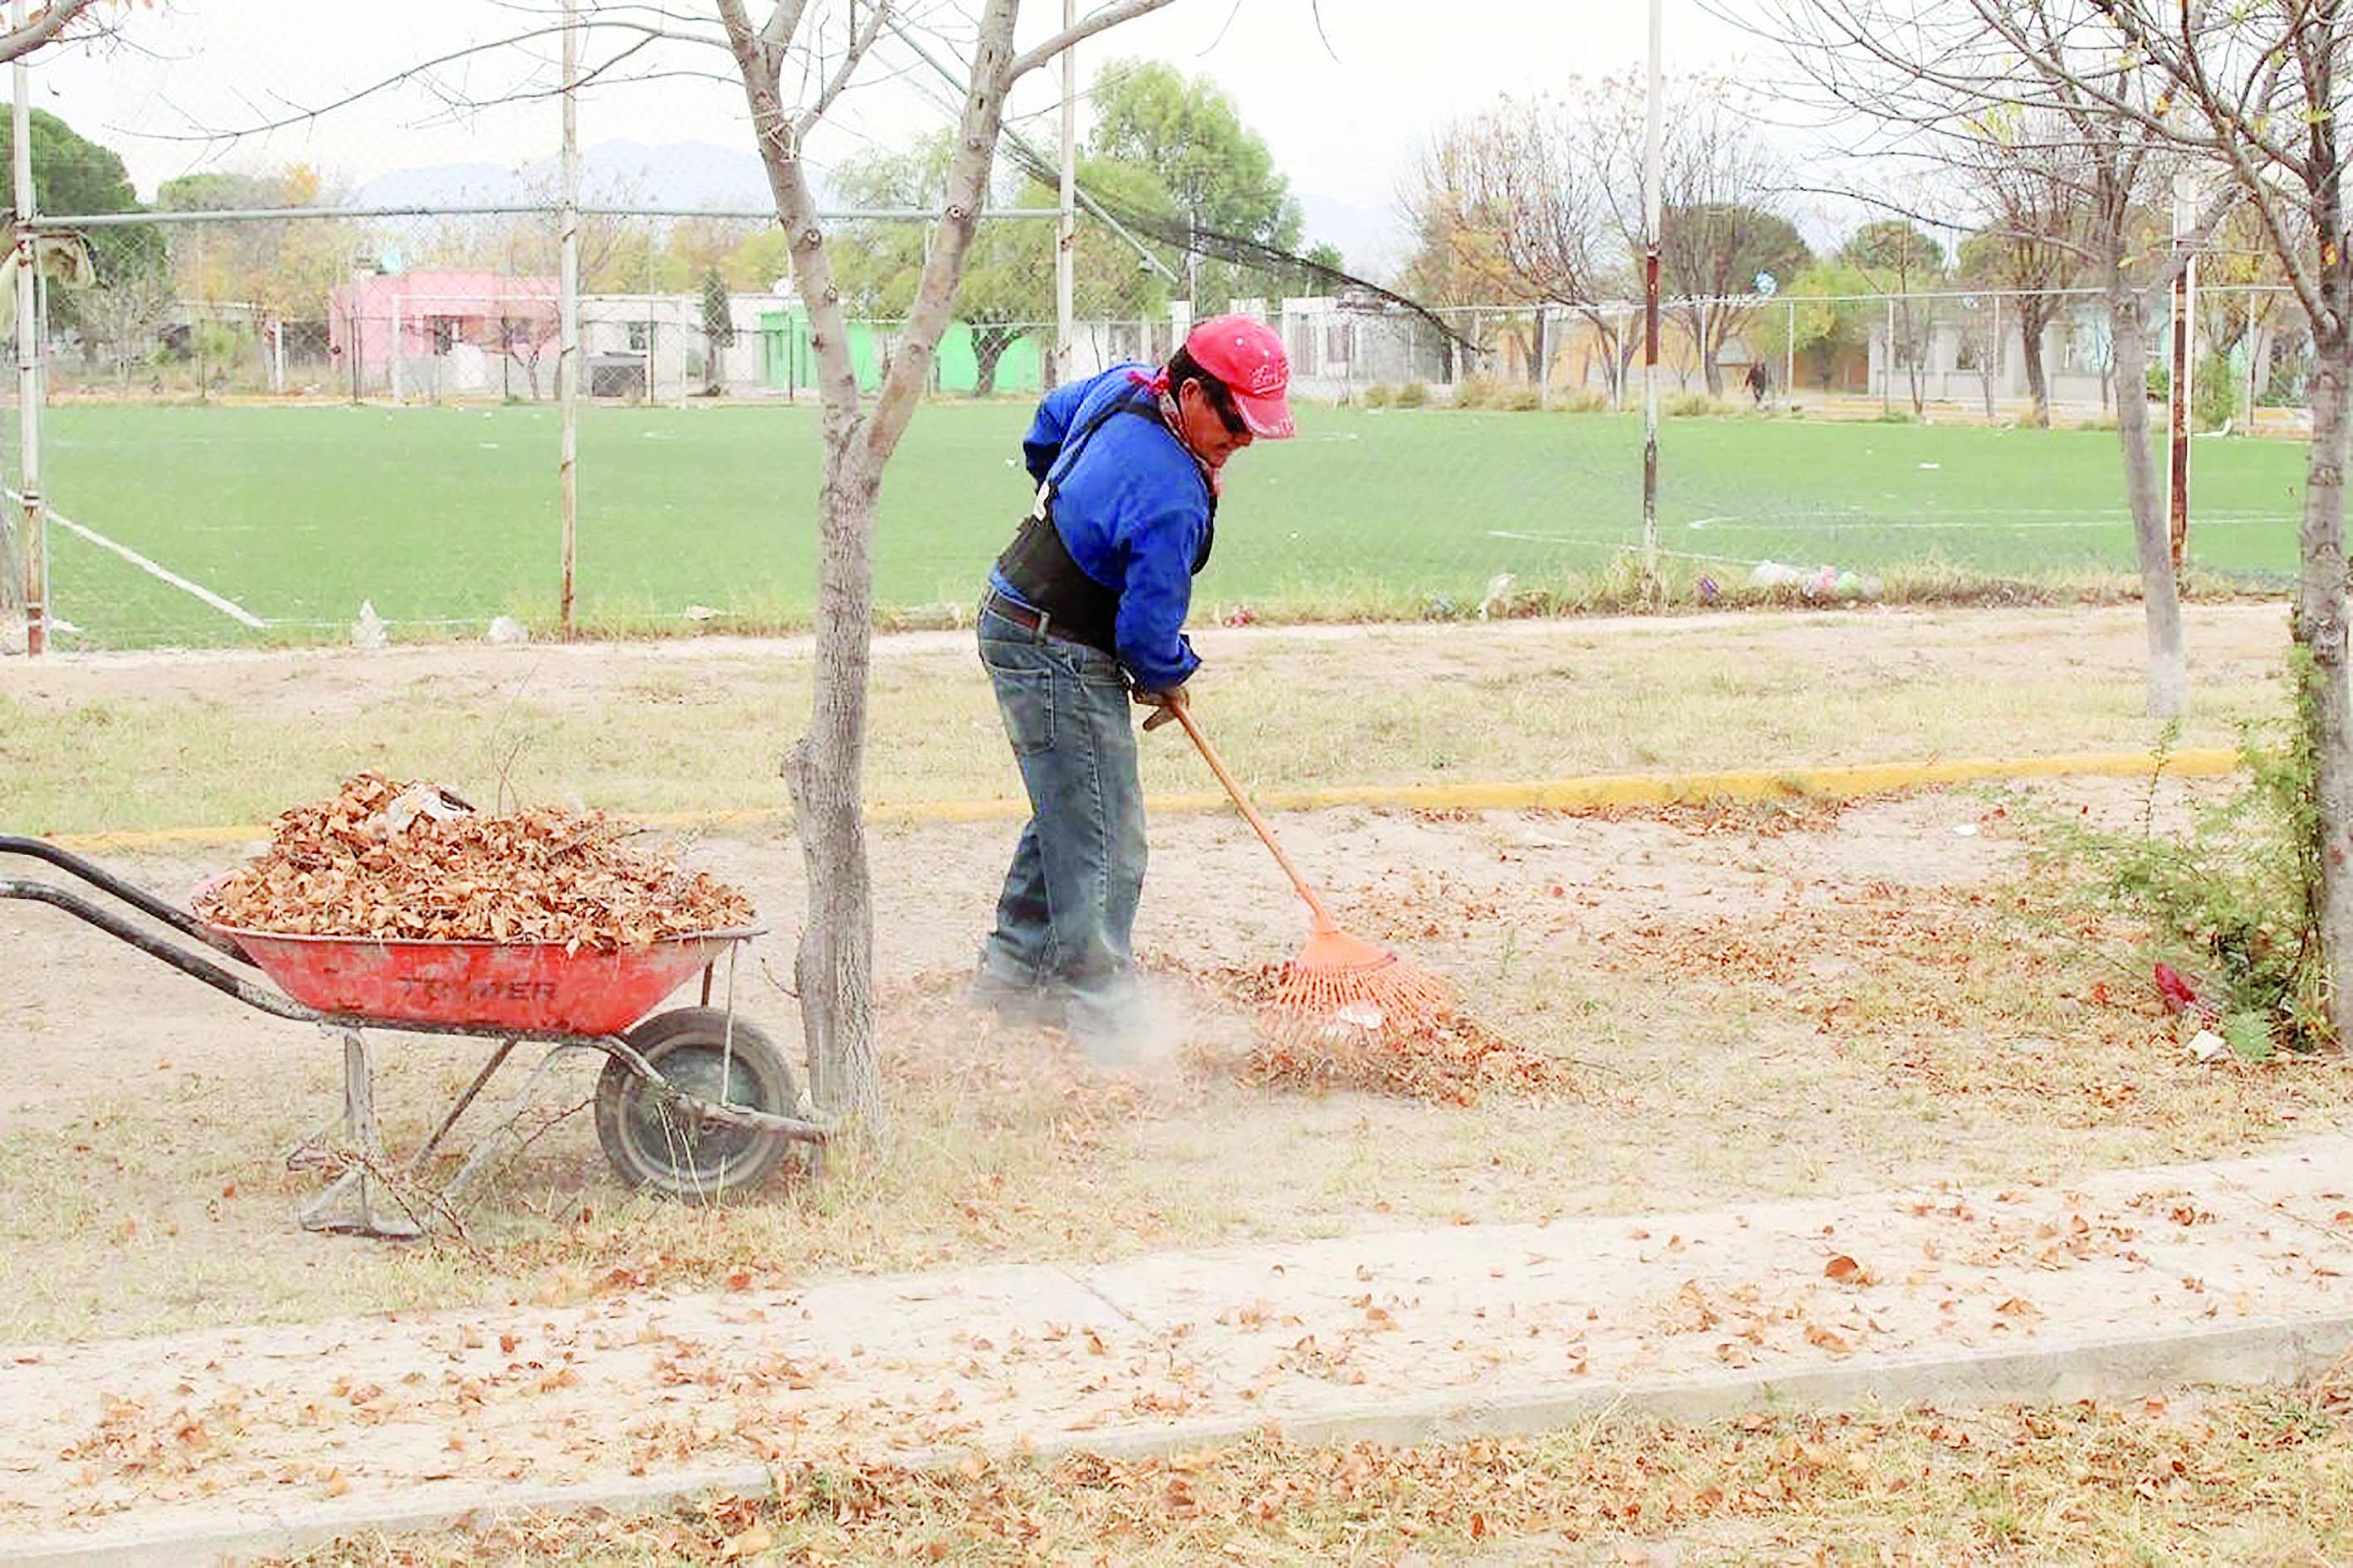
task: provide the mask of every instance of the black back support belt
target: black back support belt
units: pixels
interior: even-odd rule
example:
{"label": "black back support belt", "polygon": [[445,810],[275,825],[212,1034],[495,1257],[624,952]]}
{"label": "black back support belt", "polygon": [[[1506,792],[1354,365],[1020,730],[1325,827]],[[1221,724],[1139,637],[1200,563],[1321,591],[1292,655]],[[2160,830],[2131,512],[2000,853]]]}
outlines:
{"label": "black back support belt", "polygon": [[[997,571],[1020,599],[1048,617],[1049,635],[1059,635],[1117,656],[1116,626],[1122,587],[1097,582],[1073,558],[1052,517],[1059,485],[1050,472],[1031,512],[1022,519],[1015,537],[995,564]],[[1062,443],[1068,461],[1058,451],[1054,470],[1068,472],[1095,432],[1115,416],[1125,414],[1159,420],[1156,404],[1144,397],[1124,397],[1099,412]],[[1214,543],[1216,496],[1209,495],[1209,528],[1190,570],[1196,575],[1205,567]]]}

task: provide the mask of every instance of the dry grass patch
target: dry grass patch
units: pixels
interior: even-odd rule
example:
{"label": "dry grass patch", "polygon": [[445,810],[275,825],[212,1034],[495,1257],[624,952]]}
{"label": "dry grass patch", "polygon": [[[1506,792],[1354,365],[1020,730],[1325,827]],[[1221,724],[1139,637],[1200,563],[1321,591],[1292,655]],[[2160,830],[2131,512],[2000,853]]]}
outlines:
{"label": "dry grass patch", "polygon": [[[1546,778],[1638,769],[1694,770],[2145,747],[2154,736],[2140,703],[2145,637],[2137,606],[2105,611],[1894,612],[1250,630],[1202,629],[1211,680],[1198,701],[1202,719],[1253,789]],[[273,657],[66,659],[22,669],[0,704],[0,818],[22,832],[86,832],[262,821],[364,767],[441,780],[481,801],[504,779],[520,799],[563,800],[623,812],[785,809],[774,765],[808,710],[807,662],[797,651],[733,641],[718,643],[313,651]],[[879,800],[1002,799],[1018,794],[997,713],[963,634],[883,641],[877,649],[868,775]],[[2275,710],[2285,636],[2276,606],[2193,606],[2187,613],[2199,701],[2181,744],[2230,744],[2235,722]],[[1201,792],[1210,782],[1184,744],[1157,736],[1143,755],[1147,790]],[[140,780],[135,791],[91,788],[111,778]],[[1367,688],[1368,663],[1396,676]]]}
{"label": "dry grass patch", "polygon": [[2339,1561],[2353,1552],[2353,1408],[2339,1386],[2221,1393],[2187,1391],[2130,1404],[1746,1416],[1703,1426],[1614,1418],[1558,1435],[1417,1447],[1307,1447],[1271,1437],[1165,1458],[1116,1462],[1084,1454],[1052,1461],[968,1459],[953,1470],[828,1466],[780,1469],[771,1499],[720,1499],[650,1514],[541,1515],[438,1536],[357,1537],[277,1563],[276,1568],[422,1568],[460,1564],[809,1564],[855,1562],[1412,1563],[1669,1561],[1718,1563],[2158,1561],[2211,1564]]}
{"label": "dry grass patch", "polygon": [[1735,835],[1767,838],[1832,831],[1848,812],[1875,798],[1869,796],[1829,797],[1792,791],[1776,799],[1746,800],[1716,800],[1641,806],[1599,806],[1571,810],[1532,812],[1531,816],[1560,816],[1607,821],[1650,821],[1666,824],[1693,838]]}
{"label": "dry grass patch", "polygon": [[[2007,1182],[2251,1150],[2284,1131],[2326,1131],[2353,1110],[2353,1065],[2304,1061],[2199,1065],[2178,1046],[2129,955],[2134,931],[2079,914],[2029,875],[2021,842],[1978,802],[1942,795],[1785,817],[1705,809],[1595,822],[1520,812],[1425,822],[1402,812],[1303,814],[1284,830],[1327,883],[1342,924],[1448,977],[1473,1019],[1414,1099],[1251,1069],[1254,1005],[1242,981],[1296,941],[1299,912],[1239,828],[1201,819],[1155,826],[1155,951],[1187,1042],[1171,1061],[1135,1075],[1096,1071],[1055,1033],[997,1028],[965,1007],[957,953],[984,923],[1006,832],[944,826],[879,838],[886,952],[878,1027],[892,1135],[881,1148],[835,1157],[822,1181],[782,1180],[721,1208],[690,1211],[621,1190],[582,1116],[595,1065],[554,1074],[532,1118],[572,1113],[501,1165],[468,1207],[470,1239],[398,1248],[301,1233],[292,1211],[319,1178],[284,1172],[283,1154],[339,1101],[334,1044],[249,1014],[105,940],[23,924],[36,958],[12,1002],[20,1050],[0,1120],[0,1338],[43,1340],[510,1299],[565,1301],[626,1287],[698,1289],[1004,1260],[1090,1262],[1160,1250],[1452,1221],[1512,1222],[1873,1191],[1935,1180]],[[390,1036],[378,1043],[377,1105],[389,1149],[412,1150],[484,1057],[480,1045]],[[705,847],[767,907],[790,906],[788,846],[718,842]],[[744,978],[746,1009],[795,1056],[791,1005]],[[462,1144],[521,1082],[518,1063],[460,1127]],[[92,973],[121,988],[102,1012],[86,1004]],[[147,880],[184,886],[199,867],[173,863]]]}
{"label": "dry grass patch", "polygon": [[509,1170],[477,1212],[507,1218],[475,1224],[470,1244],[450,1257],[480,1290],[502,1281],[531,1281],[551,1301],[618,1288],[719,1289],[776,1286],[814,1271],[908,1269],[1008,1256],[1093,1255],[1193,1239],[1196,1234],[1155,1210],[1071,1202],[1066,1195],[1095,1188],[1135,1121],[1180,1113],[1196,1091],[1175,1074],[1140,1079],[1102,1073],[1043,1033],[995,1028],[963,1002],[961,978],[938,975],[888,989],[881,1000],[881,1053],[891,1132],[880,1145],[846,1145],[828,1154],[821,1180],[797,1160],[779,1180],[729,1203],[697,1209],[619,1192],[593,1165],[554,1155]]}
{"label": "dry grass patch", "polygon": [[1896,887],[1885,884],[1796,892],[1775,909],[1692,918],[1658,918],[1597,934],[1604,969],[1646,984],[1702,992],[1715,1008],[1766,1009],[1809,1022],[1820,1043],[1885,1084],[2072,1129],[2135,1128],[2168,1137],[2182,1153],[2205,1153],[2353,1107],[2353,1073],[2343,1061],[2284,1055],[2258,1067],[2232,1057],[2200,1065],[2183,1049],[2138,959],[2146,932],[2127,920],[2083,909],[2047,884],[2017,883],[1976,889]]}

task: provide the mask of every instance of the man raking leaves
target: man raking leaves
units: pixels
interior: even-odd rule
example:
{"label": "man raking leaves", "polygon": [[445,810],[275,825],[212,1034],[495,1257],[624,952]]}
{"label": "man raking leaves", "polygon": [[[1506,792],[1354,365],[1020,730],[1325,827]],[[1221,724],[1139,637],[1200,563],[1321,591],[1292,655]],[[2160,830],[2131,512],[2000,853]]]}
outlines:
{"label": "man raking leaves", "polygon": [[[1132,932],[1144,879],[1147,844],[1130,701],[1155,708],[1144,728],[1180,719],[1271,848],[1274,842],[1187,712],[1185,685],[1201,663],[1183,632],[1194,577],[1209,560],[1224,462],[1256,439],[1285,440],[1296,432],[1287,403],[1288,361],[1278,334],[1249,317],[1223,315],[1199,323],[1163,368],[1130,364],[1056,389],[1043,400],[1022,446],[1037,501],[992,571],[978,618],[978,643],[1033,811],[1015,849],[976,977],[976,999],[1015,1021],[1065,1025],[1092,1056],[1125,1060],[1155,1032],[1132,959]],[[1343,937],[1296,873],[1291,874],[1316,915],[1316,934],[1293,968],[1281,1004],[1314,1022],[1387,1031],[1442,1003],[1443,990],[1388,955]]]}

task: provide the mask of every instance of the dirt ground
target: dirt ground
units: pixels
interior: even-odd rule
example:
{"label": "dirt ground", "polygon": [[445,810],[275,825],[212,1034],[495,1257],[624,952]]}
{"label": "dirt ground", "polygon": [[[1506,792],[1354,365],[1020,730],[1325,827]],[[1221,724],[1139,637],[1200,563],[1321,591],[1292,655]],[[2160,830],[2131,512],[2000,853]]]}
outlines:
{"label": "dirt ground", "polygon": [[[2353,1076],[2342,1065],[2195,1063],[2160,1014],[2130,927],[2082,908],[2031,861],[2042,815],[2132,821],[2147,802],[2138,783],[2077,781],[1814,805],[1578,815],[1351,809],[1282,816],[1285,845],[1329,889],[1344,923],[1453,979],[1481,1024],[1560,1069],[1546,1089],[1497,1084],[1459,1104],[1268,1088],[1245,1075],[1253,1029],[1236,980],[1292,952],[1306,930],[1298,903],[1238,818],[1176,815],[1154,822],[1152,874],[1137,945],[1184,1024],[1172,1055],[1134,1075],[1095,1071],[1054,1033],[990,1027],[958,995],[1016,831],[1008,821],[881,825],[874,833],[881,1041],[894,1131],[884,1150],[715,1211],[688,1211],[627,1194],[607,1170],[585,1113],[589,1071],[568,1066],[542,1089],[528,1123],[562,1111],[468,1211],[468,1234],[406,1247],[304,1234],[293,1213],[322,1180],[283,1160],[338,1105],[341,1052],[316,1030],[258,1014],[45,907],[0,906],[0,1342],[38,1341],[468,1302],[576,1300],[617,1275],[659,1288],[1006,1258],[1101,1258],[1214,1241],[1299,1238],[1457,1218],[1515,1220],[2075,1171],[2232,1153],[2347,1124]],[[509,651],[430,649],[367,663],[314,654],[91,661],[34,672],[12,694],[57,705],[169,687],[297,715],[361,715],[398,683],[483,681]],[[1831,659],[1888,683],[1923,667],[2024,678],[2055,658],[1986,619],[1920,618],[1886,638],[1852,617],[1798,617],[1741,629],[1759,666]],[[746,828],[694,834],[686,858],[744,886],[770,923],[735,978],[740,1008],[798,1060],[797,1015],[786,986],[804,892],[798,849],[776,830]],[[765,682],[791,648],[680,644],[548,652],[542,683],[588,706],[661,667],[691,668],[694,684]],[[482,1044],[384,1034],[376,1042],[378,1108],[394,1154],[414,1147],[485,1054]],[[1433,681],[1524,668],[1524,649],[1659,635],[1630,624],[1483,629],[1479,638],[1384,628],[1384,660],[1429,659]],[[2259,688],[2279,662],[2276,608],[2258,606],[2200,629],[2210,683]],[[211,846],[108,853],[108,864],[174,898],[237,852]],[[882,663],[968,657],[954,635],[893,642]],[[460,1127],[461,1143],[489,1128],[524,1075],[515,1065]],[[2095,663],[2129,653],[2129,621],[2073,645]],[[1267,642],[1312,654],[1353,632]],[[1234,638],[1219,652],[1241,664],[1256,644]]]}
{"label": "dirt ground", "polygon": [[[1716,645],[1754,645],[1778,664],[1883,680],[1956,662],[1993,686],[2021,683],[2058,662],[2073,668],[2103,671],[2115,652],[2130,652],[2142,631],[2137,606],[2079,611],[1978,609],[1790,612],[1704,618],[1649,617],[1192,629],[1191,639],[1219,677],[1233,664],[1266,665],[1330,649],[1377,649],[1386,680],[1530,675],[1532,663],[1568,651],[1704,639]],[[707,692],[696,700],[725,706],[727,683],[749,670],[805,663],[814,646],[809,637],[755,639],[713,636],[617,643],[494,647],[452,643],[402,643],[360,658],[337,649],[146,651],[4,664],[6,694],[30,702],[61,704],[132,695],[164,681],[185,700],[290,708],[326,719],[363,710],[392,689],[427,683],[467,683],[507,678],[521,664],[546,672],[549,696],[588,704],[635,694],[649,671],[690,671]],[[2253,600],[2187,607],[2190,654],[2200,686],[2227,690],[2276,670],[2284,659],[2286,614],[2280,603]],[[878,638],[874,656],[882,670],[944,658],[969,664],[970,632],[954,629]]]}

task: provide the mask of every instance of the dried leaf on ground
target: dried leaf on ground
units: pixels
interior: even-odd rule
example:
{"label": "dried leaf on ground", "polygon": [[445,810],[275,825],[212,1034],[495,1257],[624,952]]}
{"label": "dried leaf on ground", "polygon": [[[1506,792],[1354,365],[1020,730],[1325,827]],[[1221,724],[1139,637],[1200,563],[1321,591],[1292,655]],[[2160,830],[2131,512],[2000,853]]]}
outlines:
{"label": "dried leaf on ground", "polygon": [[1272,1011],[1284,974],[1280,965],[1216,971],[1209,980],[1261,1015],[1265,1026],[1240,1065],[1243,1080],[1265,1086],[1292,1089],[1356,1089],[1443,1104],[1469,1105],[1495,1089],[1541,1097],[1575,1094],[1579,1088],[1568,1060],[1524,1047],[1466,1014],[1454,1012],[1408,1030],[1366,1030],[1341,1024],[1319,1028]]}

